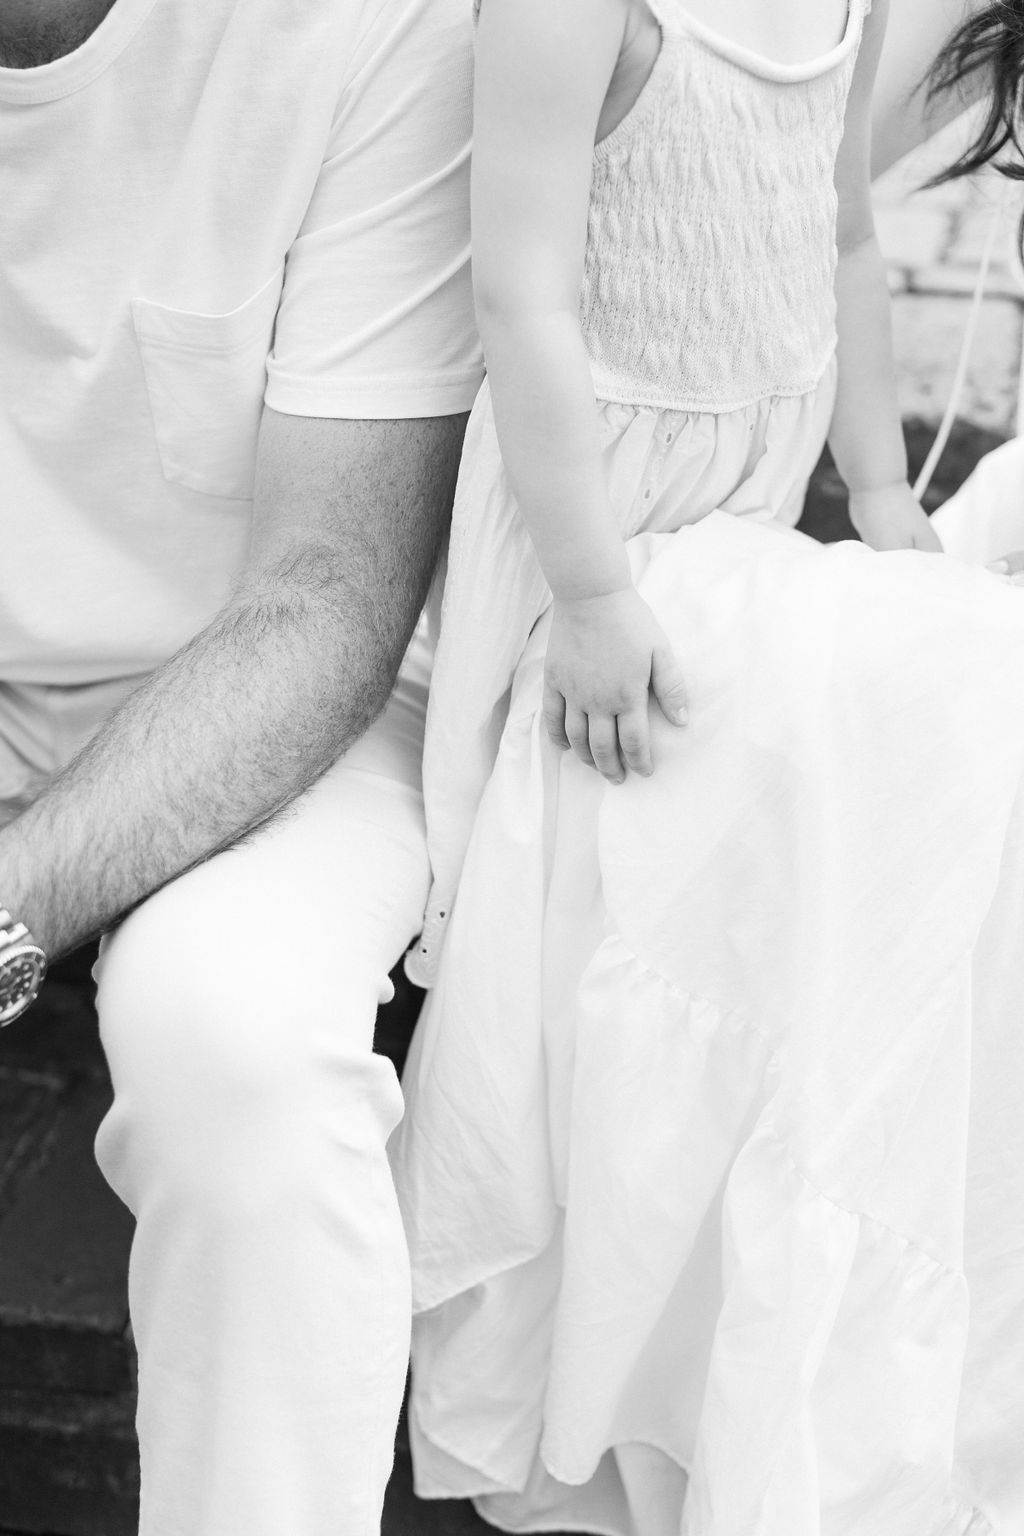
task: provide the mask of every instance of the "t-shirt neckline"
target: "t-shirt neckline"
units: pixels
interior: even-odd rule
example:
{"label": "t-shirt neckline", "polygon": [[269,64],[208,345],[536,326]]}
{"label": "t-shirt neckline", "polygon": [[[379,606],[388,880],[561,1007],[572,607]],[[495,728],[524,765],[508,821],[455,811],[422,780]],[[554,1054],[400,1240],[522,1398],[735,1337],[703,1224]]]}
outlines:
{"label": "t-shirt neckline", "polygon": [[29,105],[53,101],[72,94],[90,84],[118,57],[144,23],[156,0],[115,0],[111,9],[93,32],[77,49],[47,64],[26,68],[0,67],[0,101]]}

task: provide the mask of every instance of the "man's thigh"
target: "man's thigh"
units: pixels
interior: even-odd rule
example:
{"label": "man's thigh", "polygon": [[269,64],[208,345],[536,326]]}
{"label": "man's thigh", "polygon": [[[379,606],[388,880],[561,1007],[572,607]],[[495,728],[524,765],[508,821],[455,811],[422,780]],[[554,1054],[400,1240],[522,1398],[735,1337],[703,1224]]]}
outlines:
{"label": "man's thigh", "polygon": [[130,1074],[163,1036],[177,1059],[190,1036],[199,1057],[213,1050],[221,1061],[287,1060],[292,1049],[301,1054],[326,1029],[335,1048],[359,1054],[371,1051],[375,1010],[392,995],[387,975],[419,928],[429,881],[421,794],[406,783],[351,766],[343,760],[275,821],[166,886],[144,903],[105,941],[98,970],[101,1029],[117,1082],[119,1064]]}
{"label": "man's thigh", "polygon": [[376,1006],[389,995],[388,973],[419,923],[429,881],[421,796],[414,786],[341,762],[274,822],[166,886],[135,910],[105,942],[98,967],[100,1027],[116,1093],[95,1145],[101,1170],[137,1218],[129,1287],[141,1368],[139,1426],[150,1528],[182,1530],[203,1509],[210,1529],[242,1531],[261,1498],[310,1510],[336,1505],[344,1513],[389,1461],[407,1359],[410,1296],[403,1231],[385,1149],[403,1106],[392,1063],[371,1051]]}

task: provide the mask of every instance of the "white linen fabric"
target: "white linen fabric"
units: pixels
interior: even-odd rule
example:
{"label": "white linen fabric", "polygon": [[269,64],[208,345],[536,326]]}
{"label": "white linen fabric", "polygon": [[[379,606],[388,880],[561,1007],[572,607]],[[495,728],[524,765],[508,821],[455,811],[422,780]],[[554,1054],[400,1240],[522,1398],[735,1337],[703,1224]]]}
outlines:
{"label": "white linen fabric", "polygon": [[935,513],[932,520],[946,552],[968,563],[985,564],[1024,549],[1024,438],[1017,437],[984,456],[961,489]]}
{"label": "white linen fabric", "polygon": [[[547,619],[536,621],[516,663],[498,757],[477,815],[441,962],[404,1081],[409,1112],[391,1147],[413,1258],[414,1380],[410,1418],[418,1491],[426,1497],[473,1496],[485,1518],[508,1531],[573,1530],[639,1536],[1016,1536],[1024,1524],[1024,1124],[1017,1110],[1024,1081],[1024,597],[997,578],[944,557],[820,546],[775,522],[716,510],[691,526],[646,525],[643,476],[628,545],[640,588],[674,643],[690,685],[691,723],[680,732],[652,711],[656,773],[615,788],[549,744],[539,717]],[[507,624],[518,535],[509,502],[461,573],[476,602]],[[780,435],[757,462],[782,505],[801,456],[800,423],[768,412]],[[694,483],[690,443],[660,469],[680,490]]]}
{"label": "white linen fabric", "polygon": [[247,551],[258,422],[264,401],[277,411],[314,416],[382,418],[435,416],[468,409],[482,376],[467,273],[471,18],[462,0],[339,0],[324,6],[285,0],[118,0],[94,34],[78,50],[40,69],[0,69],[0,452],[5,490],[0,518],[0,679],[31,684],[86,683],[147,672],[209,621],[224,599]]}

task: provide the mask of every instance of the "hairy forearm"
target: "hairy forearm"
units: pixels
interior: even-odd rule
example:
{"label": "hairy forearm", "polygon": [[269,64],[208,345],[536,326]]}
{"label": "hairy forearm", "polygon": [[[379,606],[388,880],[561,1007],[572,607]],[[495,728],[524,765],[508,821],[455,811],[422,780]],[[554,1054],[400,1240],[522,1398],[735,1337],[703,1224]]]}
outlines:
{"label": "hairy forearm", "polygon": [[901,427],[892,350],[890,304],[884,263],[873,233],[841,252],[836,282],[838,345],[838,389],[829,442],[839,471],[851,492],[874,490],[906,480],[907,462]]}
{"label": "hairy forearm", "polygon": [[[284,455],[265,474],[271,500],[292,493],[294,519],[276,519],[230,602],[206,629],[145,681],[27,811],[0,833],[0,900],[25,921],[50,955],[59,954],[108,927],[153,891],[273,816],[308,787],[358,738],[385,703],[426,591],[446,521],[464,420],[406,425],[367,424],[367,450],[350,487],[351,506],[333,504],[324,489],[331,469],[321,441],[333,424],[309,423],[296,459]],[[323,538],[310,534],[317,506],[323,509]]]}
{"label": "hairy forearm", "polygon": [[78,758],[0,838],[0,857],[5,903],[25,919],[49,953],[59,953],[108,926],[143,897],[273,814],[309,786],[360,734],[385,703],[401,651],[398,635],[384,652],[375,648],[376,626],[357,602],[341,624],[338,609],[352,603],[352,592],[339,582],[312,596],[294,581],[234,605],[131,696]]}
{"label": "hairy forearm", "polygon": [[586,597],[618,590],[629,584],[628,562],[608,494],[601,453],[593,385],[577,317],[565,311],[507,312],[481,312],[481,327],[488,364],[498,434],[507,471],[547,580],[557,597]]}

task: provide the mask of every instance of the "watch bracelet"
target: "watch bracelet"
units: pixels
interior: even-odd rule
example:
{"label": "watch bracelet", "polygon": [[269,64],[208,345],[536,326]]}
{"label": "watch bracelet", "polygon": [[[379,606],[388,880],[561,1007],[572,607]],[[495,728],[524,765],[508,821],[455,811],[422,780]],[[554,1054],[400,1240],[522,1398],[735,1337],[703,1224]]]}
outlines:
{"label": "watch bracelet", "polygon": [[0,907],[0,956],[6,948],[25,943],[35,944],[35,941],[25,923],[17,919],[4,907]]}

